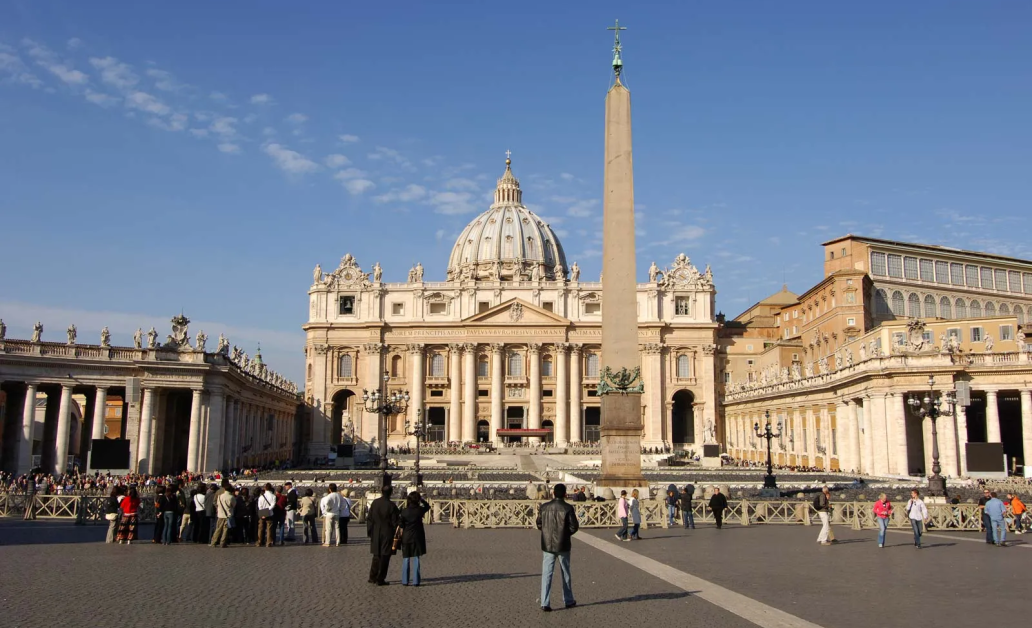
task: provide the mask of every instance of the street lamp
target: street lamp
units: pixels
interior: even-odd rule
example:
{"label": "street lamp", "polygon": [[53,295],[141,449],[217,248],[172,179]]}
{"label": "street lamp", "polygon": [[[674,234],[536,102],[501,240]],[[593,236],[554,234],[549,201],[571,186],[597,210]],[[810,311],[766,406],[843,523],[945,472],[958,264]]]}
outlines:
{"label": "street lamp", "polygon": [[776,478],[773,472],[771,446],[772,439],[777,439],[781,437],[782,425],[779,419],[777,426],[777,433],[773,433],[769,411],[765,411],[765,425],[762,432],[758,422],[754,423],[754,430],[758,438],[766,439],[767,451],[767,472],[764,478],[764,494],[776,494],[777,491]]}
{"label": "street lamp", "polygon": [[390,416],[403,413],[406,409],[410,397],[408,391],[395,391],[388,394],[387,385],[390,379],[389,372],[385,370],[382,377],[381,389],[370,392],[364,388],[362,398],[366,412],[379,414],[380,462],[380,490],[391,485],[391,477],[387,471],[387,425]]}
{"label": "street lamp", "polygon": [[[931,419],[932,437],[932,475],[928,479],[928,491],[930,495],[946,497],[946,479],[940,475],[941,471],[937,433],[936,420],[941,416],[952,415],[956,402],[953,391],[934,397],[934,376],[929,376],[928,382],[929,390],[922,399],[911,395],[907,401],[914,413],[922,419],[927,418]],[[944,400],[949,407],[944,411],[942,405]]]}
{"label": "street lamp", "polygon": [[422,486],[423,481],[420,469],[420,440],[426,436],[426,429],[425,422],[422,416],[422,409],[417,407],[416,414],[416,421],[414,426],[410,426],[408,419],[405,423],[405,430],[407,434],[416,436],[416,454],[415,463],[416,487]]}

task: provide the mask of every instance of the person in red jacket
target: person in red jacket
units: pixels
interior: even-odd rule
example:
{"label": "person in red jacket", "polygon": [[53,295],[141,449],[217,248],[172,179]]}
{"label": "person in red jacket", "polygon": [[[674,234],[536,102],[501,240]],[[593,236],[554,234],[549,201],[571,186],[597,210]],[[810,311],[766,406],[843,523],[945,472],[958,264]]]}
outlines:
{"label": "person in red jacket", "polygon": [[137,534],[138,512],[141,501],[137,489],[134,487],[129,489],[127,496],[120,501],[119,505],[122,515],[118,535],[118,542],[122,544],[123,540],[127,545],[137,538]]}
{"label": "person in red jacket", "polygon": [[879,526],[878,543],[879,548],[884,547],[885,540],[887,529],[893,510],[892,504],[888,499],[886,494],[882,492],[872,508]]}

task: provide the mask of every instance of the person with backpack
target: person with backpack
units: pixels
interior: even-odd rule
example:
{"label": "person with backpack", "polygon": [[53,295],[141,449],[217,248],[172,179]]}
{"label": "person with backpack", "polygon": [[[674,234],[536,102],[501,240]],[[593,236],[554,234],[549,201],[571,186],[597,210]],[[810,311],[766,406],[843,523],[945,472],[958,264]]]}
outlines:
{"label": "person with backpack", "polygon": [[817,542],[822,545],[830,545],[835,542],[834,534],[830,526],[830,491],[828,487],[824,486],[819,494],[814,498],[813,505],[818,514],[822,527],[817,539]]}

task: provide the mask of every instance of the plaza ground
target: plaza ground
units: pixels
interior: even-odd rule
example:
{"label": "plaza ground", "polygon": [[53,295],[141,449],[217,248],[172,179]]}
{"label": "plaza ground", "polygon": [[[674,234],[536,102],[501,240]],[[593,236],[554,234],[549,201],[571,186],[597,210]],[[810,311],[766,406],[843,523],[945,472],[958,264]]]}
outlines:
{"label": "plaza ground", "polygon": [[[399,586],[400,558],[392,560],[391,587],[375,587],[366,582],[370,557],[363,526],[351,526],[351,545],[340,548],[294,545],[273,548],[235,547],[216,549],[188,544],[166,548],[146,541],[132,547],[103,544],[103,526],[75,526],[66,522],[0,520],[0,615],[5,626],[106,625],[159,627],[216,626],[222,628],[264,626],[548,626],[655,625],[868,627],[876,615],[881,625],[973,625],[992,617],[1024,617],[1032,607],[1026,598],[1032,546],[1015,536],[1009,549],[987,546],[976,533],[936,533],[925,538],[925,550],[914,550],[910,533],[890,532],[886,549],[878,549],[874,532],[837,528],[838,544],[826,548],[815,544],[818,527],[774,526],[644,530],[641,542],[616,543],[612,530],[582,530],[573,550],[574,587],[579,607],[564,611],[558,578],[553,589],[553,614],[539,611],[539,533],[531,530],[458,530],[440,525],[428,527],[429,554],[424,562],[422,587]],[[150,525],[143,527],[143,537],[151,537]]]}

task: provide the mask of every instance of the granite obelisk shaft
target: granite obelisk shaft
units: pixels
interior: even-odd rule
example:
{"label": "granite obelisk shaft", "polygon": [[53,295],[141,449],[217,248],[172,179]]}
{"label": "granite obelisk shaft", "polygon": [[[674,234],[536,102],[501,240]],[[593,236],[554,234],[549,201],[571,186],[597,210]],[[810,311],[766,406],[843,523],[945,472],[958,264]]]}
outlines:
{"label": "granite obelisk shaft", "polygon": [[[634,373],[639,367],[634,211],[631,117],[630,94],[617,75],[616,80],[606,97],[605,134],[602,335],[602,367],[615,374],[624,369]],[[637,392],[602,392],[601,408],[602,420],[601,431],[602,475],[598,484],[606,486],[647,486],[641,472],[640,448],[642,427],[641,394]]]}

